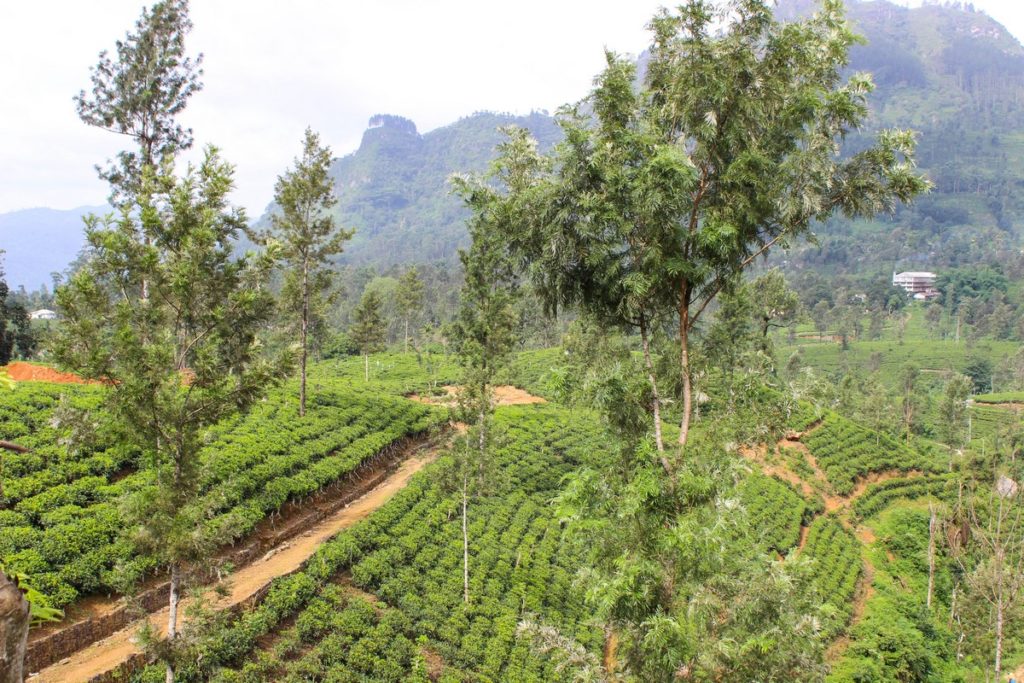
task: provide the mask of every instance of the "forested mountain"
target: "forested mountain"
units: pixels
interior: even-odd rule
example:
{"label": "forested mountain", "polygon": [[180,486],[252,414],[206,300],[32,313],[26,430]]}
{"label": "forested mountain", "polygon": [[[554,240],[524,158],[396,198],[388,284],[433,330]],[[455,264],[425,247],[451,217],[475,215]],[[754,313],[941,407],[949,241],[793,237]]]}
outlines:
{"label": "forested mountain", "polygon": [[[851,149],[862,147],[870,136],[883,127],[910,127],[918,132],[918,162],[935,186],[930,195],[918,199],[912,208],[899,208],[893,220],[856,223],[838,217],[819,230],[822,245],[805,247],[788,256],[790,266],[805,266],[837,272],[944,267],[982,262],[998,262],[1012,256],[1020,239],[1024,210],[1021,195],[1024,177],[1024,48],[1002,25],[968,5],[931,5],[910,9],[882,1],[849,3],[848,15],[868,43],[853,48],[851,70],[872,72],[876,88],[871,98],[872,128],[851,136]],[[807,0],[783,1],[778,11],[786,19],[811,11],[813,4]]]}
{"label": "forested mountain", "polygon": [[[918,162],[936,186],[910,208],[898,208],[895,218],[856,223],[838,217],[817,229],[821,244],[801,246],[777,256],[790,270],[808,268],[832,272],[882,272],[897,268],[938,268],[982,262],[1001,262],[1015,254],[1024,215],[1024,48],[1000,23],[968,6],[927,6],[911,9],[882,1],[849,3],[848,14],[867,43],[853,49],[851,71],[871,71],[877,87],[871,98],[873,129],[852,134],[848,147],[853,151],[864,146],[877,128],[892,126],[912,127],[919,132]],[[464,210],[448,190],[450,173],[484,171],[501,137],[500,126],[525,125],[546,149],[557,141],[561,133],[552,116],[539,112],[524,116],[479,112],[427,133],[419,133],[413,121],[394,115],[373,116],[358,149],[336,160],[332,168],[340,201],[336,208],[341,223],[358,231],[340,261],[353,265],[385,266],[410,262],[456,261],[456,249],[467,244]],[[34,288],[73,259],[80,245],[80,211],[31,210],[0,216],[0,246],[6,250],[8,281]],[[813,9],[813,0],[783,0],[777,11],[784,18],[795,18]]]}
{"label": "forested mountain", "polygon": [[559,130],[552,118],[544,113],[516,116],[480,112],[425,134],[419,134],[413,121],[397,116],[379,114],[371,119],[358,150],[337,160],[332,167],[339,199],[337,210],[341,225],[356,228],[356,233],[342,258],[345,263],[389,265],[406,262],[454,261],[458,248],[465,245],[467,237],[464,225],[465,213],[459,200],[449,193],[448,178],[454,172],[485,171],[502,136],[499,127],[513,125],[527,127],[540,142],[542,148],[550,147],[559,137]]}
{"label": "forested mountain", "polygon": [[[918,162],[934,183],[934,191],[910,208],[900,208],[893,220],[854,223],[839,217],[819,229],[822,244],[801,247],[787,256],[790,266],[840,271],[884,270],[906,266],[936,267],[993,260],[998,249],[1017,243],[1024,210],[1020,191],[1024,182],[1024,47],[997,21],[966,6],[928,6],[910,9],[881,1],[849,3],[848,14],[867,42],[853,50],[850,71],[871,71],[877,88],[871,99],[873,128],[853,134],[848,144],[852,151],[865,146],[877,129],[890,126],[912,127],[919,132]],[[484,170],[500,137],[497,127],[512,124],[528,127],[544,148],[556,142],[560,133],[552,118],[539,112],[521,118],[481,112],[421,136],[411,121],[395,116],[374,116],[358,150],[338,160],[333,167],[340,199],[337,210],[342,223],[358,229],[344,259],[346,263],[384,265],[413,261],[454,260],[457,248],[467,242],[459,200],[449,195],[446,180],[451,172]],[[795,18],[815,7],[811,0],[786,0],[777,10],[783,18]]]}

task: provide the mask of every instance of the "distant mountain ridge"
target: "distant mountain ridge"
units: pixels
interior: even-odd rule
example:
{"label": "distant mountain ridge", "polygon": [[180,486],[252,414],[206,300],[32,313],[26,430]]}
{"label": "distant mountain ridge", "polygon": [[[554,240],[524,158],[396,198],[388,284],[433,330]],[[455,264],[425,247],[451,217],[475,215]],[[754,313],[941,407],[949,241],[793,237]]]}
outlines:
{"label": "distant mountain ridge", "polygon": [[412,121],[403,117],[383,114],[371,118],[358,150],[335,161],[332,168],[339,198],[337,213],[340,224],[357,230],[341,259],[344,263],[389,265],[399,263],[455,260],[458,247],[465,245],[465,212],[460,200],[449,193],[448,177],[456,172],[481,172],[487,169],[502,138],[499,128],[508,125],[526,127],[537,138],[542,149],[548,149],[562,136],[553,118],[540,111],[526,116],[479,112],[446,126],[421,135]]}
{"label": "distant mountain ridge", "polygon": [[[869,100],[873,115],[867,130],[851,132],[846,144],[851,151],[867,145],[877,128],[897,126],[919,131],[918,164],[935,183],[935,191],[908,208],[900,208],[896,219],[855,224],[839,218],[820,228],[821,246],[801,246],[786,256],[788,265],[851,272],[872,269],[925,269],[983,260],[985,249],[1019,246],[1024,219],[1024,48],[1002,25],[987,15],[964,7],[932,5],[909,9],[884,0],[848,3],[848,14],[854,26],[869,42],[852,49],[850,71],[871,71],[878,88]],[[421,134],[412,120],[384,113],[371,118],[358,149],[335,160],[331,169],[340,201],[336,208],[339,224],[358,231],[339,261],[344,264],[383,266],[411,262],[456,261],[458,248],[466,244],[465,209],[449,191],[448,178],[452,173],[484,171],[502,138],[499,128],[510,124],[528,128],[546,151],[562,137],[555,119],[543,111],[521,116],[480,111],[441,128]],[[81,246],[81,224],[75,211],[53,212],[52,219],[63,227],[48,228],[45,215],[0,215],[0,247],[10,251],[5,260],[10,281],[33,288],[49,280],[49,272],[65,268]],[[814,0],[781,0],[776,12],[783,19],[794,19],[813,11]],[[267,212],[256,223],[267,226]]]}
{"label": "distant mountain ridge", "polygon": [[85,243],[83,227],[83,217],[91,213],[102,214],[110,210],[105,206],[85,206],[67,210],[58,210],[46,208],[36,208],[0,214],[0,249],[4,252],[0,257],[7,284],[15,291],[20,285],[31,291],[38,289],[41,285],[52,286],[50,274],[54,272],[63,272],[78,255]]}
{"label": "distant mountain ridge", "polygon": [[[1024,214],[1024,48],[997,20],[965,7],[930,5],[908,9],[883,0],[848,3],[848,18],[868,42],[852,49],[849,71],[871,71],[877,87],[870,99],[872,116],[868,129],[851,133],[846,146],[852,151],[870,144],[876,130],[885,127],[913,128],[919,132],[918,162],[935,184],[935,191],[899,214],[911,249],[895,248],[887,236],[877,236],[867,250],[846,220],[838,219],[823,227],[823,249],[808,247],[815,265],[859,269],[867,259],[874,266],[914,255],[922,262],[950,260],[961,247],[953,227],[968,226],[990,243],[1019,240],[1018,225]],[[383,115],[372,118],[358,150],[336,161],[332,170],[339,194],[338,219],[358,232],[341,262],[374,265],[454,259],[458,247],[465,245],[464,212],[455,198],[448,195],[446,179],[452,172],[484,170],[502,136],[495,129],[511,123],[529,128],[545,149],[560,140],[560,131],[552,117],[539,113],[518,117],[479,113],[421,136],[407,118]],[[814,0],[781,0],[776,12],[781,19],[794,20],[814,10]]]}

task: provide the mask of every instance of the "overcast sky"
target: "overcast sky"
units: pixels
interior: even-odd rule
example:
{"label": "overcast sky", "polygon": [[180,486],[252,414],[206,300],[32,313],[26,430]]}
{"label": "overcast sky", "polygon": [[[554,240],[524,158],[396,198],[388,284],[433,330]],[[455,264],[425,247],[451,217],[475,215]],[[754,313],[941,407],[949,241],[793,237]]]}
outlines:
{"label": "overcast sky", "polygon": [[[550,109],[583,96],[601,67],[604,46],[622,53],[639,53],[649,42],[645,24],[664,0],[515,0],[377,0],[373,2],[306,0],[192,0],[194,29],[187,42],[192,52],[204,52],[205,89],[193,97],[182,120],[194,129],[197,147],[214,142],[237,168],[235,200],[257,218],[271,198],[275,177],[291,164],[306,125],[314,127],[339,157],[356,149],[369,117],[378,112],[407,116],[423,133],[481,109],[525,114],[534,109]],[[0,0],[0,148],[0,212],[42,206],[63,209],[104,202],[107,192],[92,168],[121,149],[125,138],[84,126],[76,117],[71,96],[89,85],[89,70],[101,49],[110,49],[137,20],[143,0],[55,0],[31,2]],[[1024,3],[1019,0],[974,0],[974,4],[1005,24],[1019,38],[1024,37]]]}

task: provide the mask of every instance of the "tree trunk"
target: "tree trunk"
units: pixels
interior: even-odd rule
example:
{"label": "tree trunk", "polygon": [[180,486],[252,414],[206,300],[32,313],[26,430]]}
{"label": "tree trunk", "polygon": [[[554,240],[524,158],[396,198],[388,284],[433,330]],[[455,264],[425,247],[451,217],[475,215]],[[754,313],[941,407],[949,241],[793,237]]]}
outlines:
{"label": "tree trunk", "polygon": [[368,368],[368,354],[364,354],[364,381],[368,382],[368,377],[369,373]]}
{"label": "tree trunk", "polygon": [[408,354],[409,338],[409,320],[407,315],[404,321],[405,325],[404,340],[404,352]]}
{"label": "tree trunk", "polygon": [[679,438],[678,442],[681,446],[686,446],[690,426],[692,403],[692,390],[690,374],[690,366],[688,336],[690,324],[689,315],[689,297],[688,286],[684,286],[682,301],[679,310],[680,358],[680,369],[683,392],[683,404]]}
{"label": "tree trunk", "polygon": [[469,604],[469,568],[467,511],[468,505],[468,468],[464,473],[462,492],[462,523],[463,545],[463,559],[464,603]]}
{"label": "tree trunk", "polygon": [[[169,608],[167,632],[167,639],[168,643],[173,644],[177,634],[177,621],[179,600],[180,580],[180,565],[176,562],[171,563],[171,574],[169,592]],[[166,683],[174,683],[175,674],[172,663],[169,660],[166,664]]]}
{"label": "tree trunk", "polygon": [[0,572],[0,649],[0,683],[21,683],[25,680],[24,663],[26,654],[30,619],[30,607],[22,592],[7,576]]}
{"label": "tree trunk", "polygon": [[[649,342],[646,321],[641,318],[640,327],[642,345],[645,364],[652,390],[652,403],[654,423],[654,431],[658,453],[664,453],[664,447],[662,431],[660,398],[649,348]],[[660,458],[663,466],[668,474],[672,474],[670,465],[663,454]]]}
{"label": "tree trunk", "polygon": [[299,417],[304,416],[306,411],[307,358],[307,344],[309,313],[309,305],[308,276],[306,264],[304,262],[303,271],[303,277],[302,292],[303,296],[301,330],[301,359],[300,382],[300,396]]}
{"label": "tree trunk", "polygon": [[994,665],[995,681],[1001,681],[1003,639],[1004,621],[1004,607],[1002,599],[996,602],[995,644],[995,660]]}
{"label": "tree trunk", "polygon": [[926,600],[926,606],[929,611],[931,607],[934,588],[935,563],[935,553],[936,549],[935,536],[937,519],[936,510],[934,504],[930,504],[929,540],[928,547],[928,557],[929,571]]}

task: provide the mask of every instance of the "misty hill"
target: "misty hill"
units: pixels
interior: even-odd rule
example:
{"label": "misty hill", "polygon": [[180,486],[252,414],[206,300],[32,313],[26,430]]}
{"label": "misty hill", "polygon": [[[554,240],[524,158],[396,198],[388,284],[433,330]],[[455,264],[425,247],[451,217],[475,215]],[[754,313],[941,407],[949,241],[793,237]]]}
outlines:
{"label": "misty hill", "polygon": [[[912,127],[920,132],[918,161],[935,183],[935,191],[911,209],[901,209],[896,219],[854,224],[838,217],[822,228],[823,246],[798,249],[791,264],[836,271],[864,269],[865,265],[884,270],[901,261],[940,265],[986,258],[977,248],[978,240],[994,247],[1018,240],[1017,226],[1024,214],[1020,191],[1024,185],[1024,48],[999,23],[984,14],[959,7],[927,6],[910,10],[881,0],[851,3],[847,11],[856,28],[869,41],[852,49],[850,71],[871,71],[878,88],[871,98],[872,129],[852,134],[848,142],[851,151],[868,144],[876,129],[891,126]],[[540,113],[520,118],[481,112],[426,134],[419,134],[413,122],[397,116],[374,116],[358,150],[336,161],[333,168],[339,195],[338,214],[342,224],[358,230],[342,261],[347,263],[385,265],[413,261],[452,260],[465,241],[464,212],[457,198],[448,195],[447,178],[452,172],[485,170],[501,137],[497,127],[512,124],[529,127],[545,149],[557,141],[561,133],[551,117]],[[793,19],[814,9],[813,0],[784,0],[777,11],[785,19]]]}
{"label": "misty hill", "polygon": [[519,117],[490,113],[476,113],[447,126],[420,135],[412,121],[398,116],[380,115],[373,117],[357,151],[336,161],[332,169],[339,197],[337,208],[341,224],[357,231],[343,258],[344,262],[388,264],[455,259],[457,248],[465,243],[464,210],[459,199],[449,194],[448,177],[454,172],[485,171],[493,156],[495,148],[502,138],[498,127],[509,125],[525,126],[539,139],[543,148],[549,148],[561,135],[552,118],[542,113]]}
{"label": "misty hill", "polygon": [[[1024,217],[1024,47],[996,20],[967,6],[926,6],[910,9],[882,1],[849,3],[848,16],[868,43],[852,48],[850,70],[871,72],[877,87],[869,100],[872,111],[871,129],[852,135],[848,143],[853,150],[864,145],[877,128],[898,126],[918,130],[918,162],[936,186],[931,194],[918,199],[913,208],[900,209],[895,219],[853,223],[837,217],[821,228],[822,248],[804,246],[789,263],[840,272],[861,272],[866,267],[881,270],[906,267],[939,268],[989,260],[1019,244]],[[777,11],[785,20],[812,11],[810,0],[784,0]]]}
{"label": "misty hill", "polygon": [[57,210],[46,208],[36,208],[0,214],[0,247],[5,253],[0,257],[8,285],[12,290],[24,285],[28,290],[36,290],[43,284],[51,286],[51,273],[63,271],[74,260],[85,243],[82,217],[90,213],[103,213],[109,209],[102,206],[85,206],[67,210]]}

